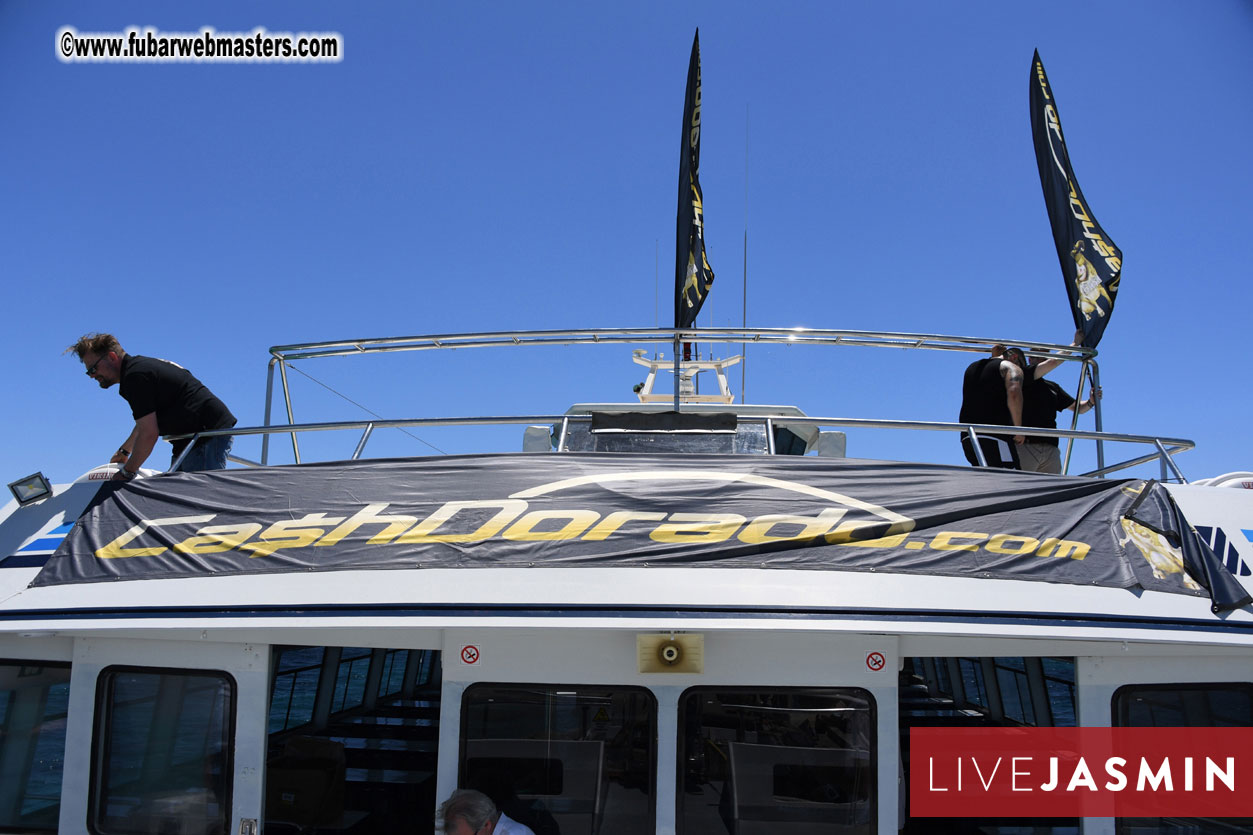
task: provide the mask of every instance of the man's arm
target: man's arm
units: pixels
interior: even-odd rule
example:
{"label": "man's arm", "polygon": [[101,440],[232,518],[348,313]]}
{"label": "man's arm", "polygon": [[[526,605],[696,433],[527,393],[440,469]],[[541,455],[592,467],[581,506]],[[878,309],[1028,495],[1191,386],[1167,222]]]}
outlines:
{"label": "man's arm", "polygon": [[[1046,359],[1033,366],[1033,378],[1038,380],[1055,368],[1061,365],[1063,361],[1060,359]],[[1081,343],[1083,334],[1082,330],[1075,332],[1071,347],[1078,347]]]}
{"label": "man's arm", "polygon": [[1082,402],[1072,402],[1067,408],[1080,414],[1084,414],[1095,406],[1095,401],[1102,398],[1102,391],[1098,388],[1091,393],[1088,399]]}
{"label": "man's arm", "polygon": [[136,426],[115,453],[109,460],[110,463],[124,465],[133,451],[138,432],[138,426]]}
{"label": "man's arm", "polygon": [[[118,480],[129,480],[141,467],[151,453],[159,436],[157,421],[155,411],[136,419],[135,427],[124,446],[113,459],[115,463],[123,463],[122,470],[113,477]],[[124,457],[121,462],[117,460],[127,448],[130,456]]]}
{"label": "man's arm", "polygon": [[[1001,361],[1000,372],[1004,381],[1007,397],[1007,404],[1014,426],[1022,426],[1022,416],[1023,398],[1022,387],[1023,375],[1021,369],[1014,363],[1007,361]],[[1015,443],[1025,443],[1025,436],[1017,435],[1014,438]]]}

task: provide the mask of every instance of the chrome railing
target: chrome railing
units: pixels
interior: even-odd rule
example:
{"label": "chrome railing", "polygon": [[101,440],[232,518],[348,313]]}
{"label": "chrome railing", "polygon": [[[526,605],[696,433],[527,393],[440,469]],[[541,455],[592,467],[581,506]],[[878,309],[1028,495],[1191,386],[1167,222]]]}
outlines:
{"label": "chrome railing", "polygon": [[[1039,342],[920,333],[796,328],[719,328],[695,329],[635,328],[500,331],[340,340],[272,346],[267,374],[264,426],[271,426],[275,369],[278,369],[288,424],[296,424],[287,372],[288,364],[295,361],[365,354],[477,348],[508,348],[591,344],[608,345],[673,345],[677,373],[681,343],[739,344],[745,354],[751,345],[768,345],[870,347],[986,353],[996,344],[1011,344],[1022,348],[1028,356],[1084,363],[1079,387],[1090,373],[1094,387],[1100,384],[1094,350]],[[681,411],[679,373],[675,374],[674,408]],[[1097,441],[1097,468],[1104,467],[1103,441]],[[1094,415],[1097,432],[1103,428],[1099,400]],[[294,458],[300,460],[296,432],[290,433]],[[268,461],[269,435],[262,440],[262,462]],[[1071,428],[1077,427],[1077,413]]]}
{"label": "chrome railing", "polygon": [[[831,417],[803,417],[790,414],[771,415],[755,413],[745,419],[775,422],[791,426],[806,425],[821,428],[850,428],[936,431],[980,435],[1017,435],[1138,444],[1149,447],[1151,452],[1111,465],[1105,465],[1077,475],[1098,477],[1156,460],[1161,464],[1163,481],[1169,471],[1179,482],[1187,482],[1173,459],[1174,454],[1194,448],[1194,442],[1185,439],[1079,430],[1047,429],[947,422]],[[564,437],[568,422],[590,419],[591,414],[539,414],[516,416],[489,416],[368,420],[247,427],[208,431],[192,435],[170,436],[171,440],[200,438],[225,435],[239,436],[285,434],[310,432],[359,430],[361,435],[349,460],[359,460],[376,429],[465,426],[522,425],[552,425],[561,429],[559,436]],[[232,460],[248,466],[262,466],[266,464],[232,455]],[[191,448],[190,443],[170,468],[175,470]],[[294,463],[302,463],[297,448]],[[736,411],[732,405],[726,411]]]}
{"label": "chrome railing", "polygon": [[[263,425],[177,437],[205,437],[213,435],[262,435],[260,463],[232,455],[232,460],[248,465],[269,464],[269,436],[282,434],[290,436],[294,462],[302,462],[297,436],[302,432],[359,430],[361,434],[351,458],[360,459],[375,429],[449,426],[550,424],[561,425],[576,415],[543,415],[386,419],[379,418],[342,422],[297,423],[287,373],[290,363],[327,357],[436,350],[593,344],[614,345],[673,345],[677,372],[681,343],[738,344],[745,350],[754,345],[799,345],[885,348],[988,353],[994,344],[1011,344],[1022,348],[1028,356],[1082,363],[1079,391],[1090,374],[1093,388],[1100,386],[1095,350],[1074,346],[1008,339],[995,339],[936,334],[793,328],[711,328],[707,329],[611,328],[601,329],[510,331],[355,339],[273,346],[270,350]],[[951,432],[1067,438],[1064,470],[1069,470],[1072,444],[1077,440],[1095,440],[1097,467],[1083,475],[1101,476],[1155,460],[1160,462],[1163,479],[1169,474],[1184,482],[1172,456],[1195,445],[1189,440],[1103,432],[1100,400],[1094,409],[1095,431],[1077,431],[1077,412],[1069,429],[1046,430],[932,421],[909,421],[853,418],[776,416],[777,421],[826,427],[923,430]],[[1107,466],[1103,446],[1108,442],[1132,443],[1150,447],[1144,455]],[[276,368],[288,423],[274,425],[272,417]],[[675,409],[680,411],[679,375],[675,374]]]}

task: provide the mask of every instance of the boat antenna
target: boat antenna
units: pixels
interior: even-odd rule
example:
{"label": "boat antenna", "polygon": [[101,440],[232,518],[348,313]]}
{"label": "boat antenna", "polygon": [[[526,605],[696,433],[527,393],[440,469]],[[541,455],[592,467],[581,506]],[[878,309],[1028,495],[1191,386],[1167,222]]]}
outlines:
{"label": "boat antenna", "polygon": [[[748,230],[748,148],[749,126],[749,106],[746,102],[745,139],[745,173],[744,178],[745,186],[744,209],[743,266],[743,309],[742,329],[747,331],[747,252]],[[745,403],[746,387],[747,343],[742,341],[741,346],[742,361],[741,359],[741,404]]]}

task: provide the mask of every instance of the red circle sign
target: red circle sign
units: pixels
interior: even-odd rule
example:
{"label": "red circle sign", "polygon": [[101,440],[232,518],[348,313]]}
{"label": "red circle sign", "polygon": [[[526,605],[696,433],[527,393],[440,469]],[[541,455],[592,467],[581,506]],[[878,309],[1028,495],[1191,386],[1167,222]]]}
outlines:
{"label": "red circle sign", "polygon": [[476,664],[480,658],[480,654],[478,648],[473,645],[465,645],[461,651],[461,660],[466,664]]}
{"label": "red circle sign", "polygon": [[876,652],[871,652],[866,657],[866,665],[869,670],[874,671],[879,671],[883,669],[886,663],[885,657],[882,653]]}

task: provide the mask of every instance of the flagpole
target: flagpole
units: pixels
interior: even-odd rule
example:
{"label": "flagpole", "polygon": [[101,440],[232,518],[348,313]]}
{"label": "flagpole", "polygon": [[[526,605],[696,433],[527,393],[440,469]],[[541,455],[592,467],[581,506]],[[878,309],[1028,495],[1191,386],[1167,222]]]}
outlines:
{"label": "flagpole", "polygon": [[[1101,400],[1097,398],[1094,405],[1095,423],[1095,431],[1099,433],[1103,431]],[[1091,374],[1091,385],[1094,392],[1100,388],[1098,364],[1094,360],[1090,360]],[[1103,470],[1105,466],[1103,440],[1097,440],[1097,465],[1099,470]],[[1106,477],[1102,474],[1102,478]]]}
{"label": "flagpole", "polygon": [[673,408],[676,413],[680,411],[680,376],[681,372],[680,353],[680,343],[679,332],[676,330],[674,337],[674,395]]}
{"label": "flagpole", "polygon": [[[1071,431],[1076,431],[1079,417],[1080,396],[1083,390],[1086,377],[1088,373],[1088,363],[1085,361],[1081,367],[1081,373],[1075,398],[1075,407],[1073,411],[1072,420]],[[1062,474],[1068,474],[1069,470],[1073,447],[1075,439],[1072,437],[1067,439],[1067,448],[1062,469]]]}
{"label": "flagpole", "polygon": [[[748,150],[749,128],[749,107],[746,102],[745,143],[745,178],[744,220],[743,259],[743,276],[742,329],[747,331],[747,251],[748,229]],[[747,343],[743,341],[742,345],[741,376],[741,404],[746,403],[746,377]]]}

